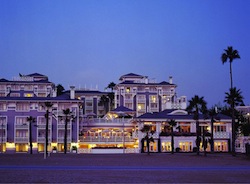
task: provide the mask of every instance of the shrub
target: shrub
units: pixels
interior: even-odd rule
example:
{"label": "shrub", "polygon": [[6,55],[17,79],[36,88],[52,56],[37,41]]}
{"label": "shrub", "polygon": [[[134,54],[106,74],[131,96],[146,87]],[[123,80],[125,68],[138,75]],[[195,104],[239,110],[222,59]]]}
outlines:
{"label": "shrub", "polygon": [[181,150],[181,148],[177,147],[176,150],[176,152],[180,152]]}

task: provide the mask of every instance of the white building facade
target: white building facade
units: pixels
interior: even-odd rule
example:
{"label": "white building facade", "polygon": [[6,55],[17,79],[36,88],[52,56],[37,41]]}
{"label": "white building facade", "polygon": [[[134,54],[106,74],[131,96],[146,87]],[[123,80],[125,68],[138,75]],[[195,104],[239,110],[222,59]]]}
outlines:
{"label": "white building facade", "polygon": [[169,82],[163,81],[159,83],[155,82],[154,80],[150,80],[147,76],[144,76],[132,73],[130,73],[120,77],[120,82],[115,87],[115,107],[124,106],[135,111],[136,111],[136,116],[139,116],[145,113],[150,112],[158,112],[162,111],[166,109],[186,109],[187,105],[187,100],[186,96],[177,97],[176,92],[177,85],[173,83],[173,78],[169,76]]}

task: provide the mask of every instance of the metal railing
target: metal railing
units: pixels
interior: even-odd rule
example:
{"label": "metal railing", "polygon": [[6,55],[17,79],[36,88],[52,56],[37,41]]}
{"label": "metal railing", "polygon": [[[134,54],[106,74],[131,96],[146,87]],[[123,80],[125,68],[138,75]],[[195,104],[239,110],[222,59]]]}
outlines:
{"label": "metal railing", "polygon": [[229,139],[230,137],[230,136],[229,132],[214,132],[214,138],[224,138]]}
{"label": "metal railing", "polygon": [[29,141],[29,137],[15,137],[14,141],[16,142],[14,143],[28,143]]}
{"label": "metal railing", "polygon": [[89,136],[91,137],[82,137],[78,138],[80,139],[80,142],[124,142],[122,141],[127,142],[134,142],[134,139],[131,137],[123,137],[125,138],[121,137],[93,137]]}

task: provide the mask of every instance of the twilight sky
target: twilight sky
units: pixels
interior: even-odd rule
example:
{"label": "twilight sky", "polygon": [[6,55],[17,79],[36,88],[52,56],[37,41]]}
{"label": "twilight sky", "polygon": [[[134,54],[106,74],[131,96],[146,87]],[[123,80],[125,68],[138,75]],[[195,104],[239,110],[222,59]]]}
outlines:
{"label": "twilight sky", "polygon": [[48,76],[50,80],[56,84],[61,84],[67,89],[71,85],[96,88],[96,84],[101,92],[112,81],[117,83],[120,76],[131,72],[146,76],[159,82],[164,80],[168,81],[168,76],[173,76],[173,82],[178,85],[177,96],[185,95],[190,99],[196,94],[205,98],[209,106],[219,103],[223,104],[224,94],[230,88],[229,63],[222,65],[220,56],[229,45],[238,50],[241,58],[233,62],[233,73],[234,85],[242,91],[246,105],[250,105],[250,90],[249,79],[250,57],[250,20],[249,16],[250,8],[250,1],[244,0],[116,0],[0,0],[0,78],[11,79],[19,74],[41,73]]}

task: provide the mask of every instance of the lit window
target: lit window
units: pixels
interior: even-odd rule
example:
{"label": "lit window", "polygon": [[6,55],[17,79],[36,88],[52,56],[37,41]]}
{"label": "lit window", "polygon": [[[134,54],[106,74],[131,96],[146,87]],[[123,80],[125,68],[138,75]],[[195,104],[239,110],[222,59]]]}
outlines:
{"label": "lit window", "polygon": [[154,103],[156,103],[156,96],[151,96],[151,101]]}
{"label": "lit window", "polygon": [[130,92],[130,88],[128,88],[130,87],[126,88],[126,92],[129,93]]}
{"label": "lit window", "polygon": [[23,95],[26,97],[33,97],[33,94],[31,93],[27,93]]}

